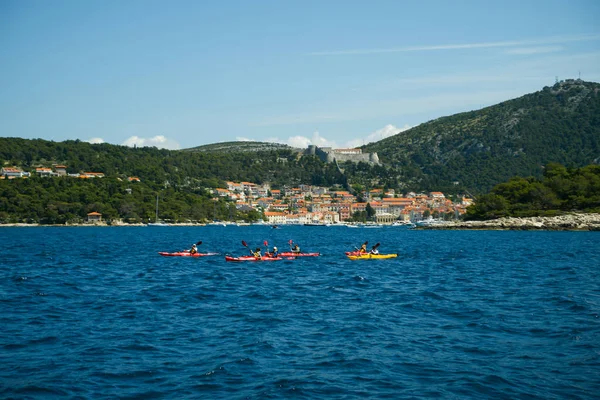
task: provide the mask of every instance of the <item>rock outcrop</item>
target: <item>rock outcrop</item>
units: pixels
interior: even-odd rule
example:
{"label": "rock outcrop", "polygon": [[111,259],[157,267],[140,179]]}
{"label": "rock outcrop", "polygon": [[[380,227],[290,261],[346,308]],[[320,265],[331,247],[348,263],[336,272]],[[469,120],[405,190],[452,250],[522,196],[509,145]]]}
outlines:
{"label": "rock outcrop", "polygon": [[561,230],[584,231],[600,231],[600,214],[596,213],[587,214],[579,213],[573,213],[559,216],[549,217],[506,218],[484,221],[454,221],[430,227],[421,227],[418,229],[435,229],[458,230],[468,229],[479,230]]}

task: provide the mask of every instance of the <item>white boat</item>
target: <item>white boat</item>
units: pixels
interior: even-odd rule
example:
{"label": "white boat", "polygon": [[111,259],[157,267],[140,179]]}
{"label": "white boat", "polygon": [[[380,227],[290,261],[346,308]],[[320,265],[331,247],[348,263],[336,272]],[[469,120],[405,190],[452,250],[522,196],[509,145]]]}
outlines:
{"label": "white boat", "polygon": [[159,221],[158,216],[158,207],[159,197],[157,194],[156,199],[156,207],[155,218],[155,222],[151,223],[148,223],[147,226],[156,227],[162,227],[169,226],[169,224],[162,221]]}
{"label": "white boat", "polygon": [[395,221],[391,226],[395,227],[399,227],[414,228],[416,225],[413,223],[409,221]]}
{"label": "white boat", "polygon": [[429,218],[429,219],[419,221],[415,222],[416,226],[427,227],[444,225],[446,222],[442,220]]}
{"label": "white boat", "polygon": [[397,220],[391,225],[394,226],[404,226],[412,224],[410,221],[403,221]]}

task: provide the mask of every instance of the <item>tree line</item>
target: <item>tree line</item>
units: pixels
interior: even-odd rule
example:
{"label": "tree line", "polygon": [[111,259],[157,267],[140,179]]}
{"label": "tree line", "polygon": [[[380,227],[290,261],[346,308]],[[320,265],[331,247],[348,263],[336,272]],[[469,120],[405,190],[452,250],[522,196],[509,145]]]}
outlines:
{"label": "tree line", "polygon": [[468,208],[465,219],[484,220],[508,217],[551,216],[575,211],[600,213],[600,165],[590,165],[580,168],[568,168],[558,163],[551,163],[545,166],[542,179],[531,177],[515,177],[503,183],[494,186],[490,193],[477,197],[475,204]]}
{"label": "tree line", "polygon": [[64,177],[46,178],[34,176],[28,179],[0,180],[0,223],[31,223],[50,224],[83,223],[90,212],[100,212],[104,219],[110,221],[121,220],[127,223],[145,223],[154,221],[156,212],[156,195],[159,199],[159,219],[170,222],[205,222],[214,220],[251,222],[262,219],[262,214],[254,210],[238,210],[233,203],[220,199],[214,199],[205,189],[173,188],[157,189],[141,182],[132,183],[111,177],[97,179],[81,179]]}

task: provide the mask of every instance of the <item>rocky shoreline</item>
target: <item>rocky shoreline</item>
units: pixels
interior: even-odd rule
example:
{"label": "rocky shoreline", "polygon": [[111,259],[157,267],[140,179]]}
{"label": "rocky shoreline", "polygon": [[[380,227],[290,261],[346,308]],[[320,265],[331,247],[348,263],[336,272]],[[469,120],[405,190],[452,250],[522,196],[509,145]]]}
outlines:
{"label": "rocky shoreline", "polygon": [[600,231],[600,214],[596,213],[585,214],[581,213],[575,213],[558,216],[550,217],[501,218],[495,220],[481,221],[451,221],[433,226],[425,227],[418,227],[418,229],[457,230],[547,230],[570,231]]}
{"label": "rocky shoreline", "polygon": [[[600,231],[600,213],[573,213],[559,216],[549,217],[500,218],[500,219],[484,221],[448,221],[430,226],[419,226],[413,229],[426,230],[544,230],[567,231]],[[146,226],[146,224],[116,224],[108,225],[103,222],[101,223],[92,223],[57,225],[45,225],[20,223],[0,224],[0,227],[27,227],[50,226],[74,227],[77,226],[85,227],[96,226]],[[212,224],[186,223],[179,224],[170,224],[170,226],[203,226]]]}

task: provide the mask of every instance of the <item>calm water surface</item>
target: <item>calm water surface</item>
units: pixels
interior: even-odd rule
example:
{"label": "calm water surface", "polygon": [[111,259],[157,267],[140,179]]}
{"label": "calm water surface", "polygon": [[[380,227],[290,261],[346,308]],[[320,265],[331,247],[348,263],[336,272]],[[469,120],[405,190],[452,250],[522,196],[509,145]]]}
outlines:
{"label": "calm water surface", "polygon": [[[4,246],[0,262],[0,398],[60,398],[87,399],[140,398],[281,399],[428,398],[585,399],[600,398],[600,232],[522,232],[414,231],[401,228],[353,229],[342,227],[208,227],[24,228],[0,228],[0,241]],[[226,263],[223,254],[247,255],[242,239],[255,248],[265,241],[284,249],[291,238],[306,251],[321,251],[323,257],[260,263]],[[380,242],[381,253],[399,253],[398,259],[349,262],[342,253],[367,240],[372,244]],[[221,256],[191,259],[161,257],[156,252],[181,250],[202,239],[201,251],[219,251]]]}

